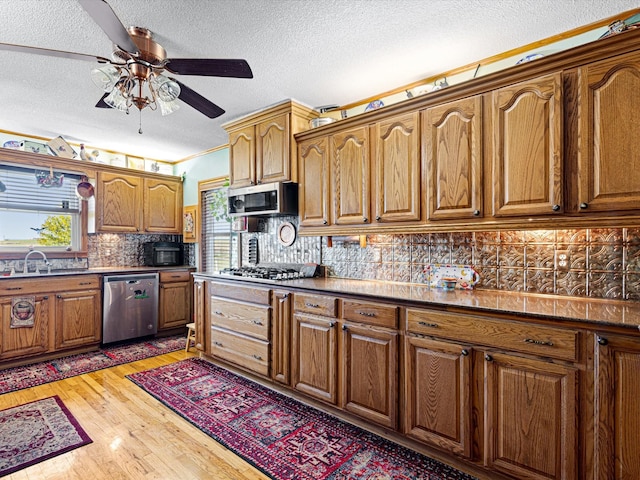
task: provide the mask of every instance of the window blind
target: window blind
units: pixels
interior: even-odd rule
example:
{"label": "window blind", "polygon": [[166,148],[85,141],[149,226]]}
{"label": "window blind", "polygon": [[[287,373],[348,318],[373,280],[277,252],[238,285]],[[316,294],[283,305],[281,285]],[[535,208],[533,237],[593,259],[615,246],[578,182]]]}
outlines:
{"label": "window blind", "polygon": [[208,273],[214,273],[226,268],[238,265],[238,235],[231,232],[231,223],[227,215],[227,186],[210,190],[202,193],[202,217],[201,240],[203,248],[203,270]]}
{"label": "window blind", "polygon": [[27,168],[8,165],[0,165],[0,179],[2,187],[0,191],[0,208],[15,210],[21,210],[45,212],[70,213],[78,213],[80,205],[76,190],[81,177],[76,174],[47,169]]}

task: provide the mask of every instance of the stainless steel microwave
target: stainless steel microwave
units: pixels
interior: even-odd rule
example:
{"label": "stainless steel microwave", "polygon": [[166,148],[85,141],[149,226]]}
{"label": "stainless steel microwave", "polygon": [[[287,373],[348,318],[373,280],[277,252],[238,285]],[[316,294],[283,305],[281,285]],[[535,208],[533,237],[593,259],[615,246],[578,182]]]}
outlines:
{"label": "stainless steel microwave", "polygon": [[286,183],[277,182],[238,188],[230,188],[228,191],[228,212],[229,216],[261,216],[284,215],[297,215],[298,211],[298,183]]}

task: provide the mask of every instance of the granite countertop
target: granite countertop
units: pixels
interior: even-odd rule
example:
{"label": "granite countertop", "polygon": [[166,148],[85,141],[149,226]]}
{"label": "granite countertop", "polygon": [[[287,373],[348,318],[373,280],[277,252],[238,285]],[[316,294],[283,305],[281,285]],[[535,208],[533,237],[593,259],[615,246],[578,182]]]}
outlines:
{"label": "granite countertop", "polygon": [[320,294],[324,293],[358,295],[386,301],[400,300],[426,306],[435,306],[456,307],[485,312],[496,312],[561,321],[569,320],[598,325],[623,327],[640,330],[640,302],[606,299],[599,299],[479,289],[473,290],[446,290],[431,288],[427,285],[390,282],[332,278],[314,278],[290,280],[257,280],[196,272],[198,276],[235,282],[272,285],[282,288],[292,287]]}
{"label": "granite countertop", "polygon": [[25,274],[20,272],[10,275],[6,272],[0,276],[0,281],[14,279],[37,278],[44,278],[53,276],[70,275],[101,274],[99,275],[114,274],[129,274],[161,271],[176,270],[194,269],[194,267],[188,266],[159,266],[155,267],[151,266],[131,266],[127,267],[122,266],[118,267],[101,267],[81,269],[68,269],[54,270],[50,273],[42,272],[38,273],[32,272]]}

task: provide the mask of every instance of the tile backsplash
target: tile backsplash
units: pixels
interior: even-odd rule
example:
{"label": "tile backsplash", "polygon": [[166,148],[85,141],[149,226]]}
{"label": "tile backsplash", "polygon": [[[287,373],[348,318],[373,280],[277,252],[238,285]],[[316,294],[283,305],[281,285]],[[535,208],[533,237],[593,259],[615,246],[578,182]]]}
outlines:
{"label": "tile backsplash", "polygon": [[[243,258],[247,258],[248,238],[257,236],[261,263],[270,262],[299,263],[312,262],[325,264],[329,276],[359,279],[390,280],[400,282],[425,283],[424,267],[431,263],[471,264],[480,273],[481,279],[476,288],[493,289],[599,298],[640,300],[640,228],[549,230],[373,235],[367,235],[367,246],[363,248],[358,243],[334,242],[332,247],[328,247],[326,237],[297,237],[293,245],[284,248],[277,240],[276,233],[279,223],[289,221],[297,225],[297,217],[268,218],[263,232],[243,234]],[[569,268],[557,268],[556,263],[557,251],[567,253]]]}

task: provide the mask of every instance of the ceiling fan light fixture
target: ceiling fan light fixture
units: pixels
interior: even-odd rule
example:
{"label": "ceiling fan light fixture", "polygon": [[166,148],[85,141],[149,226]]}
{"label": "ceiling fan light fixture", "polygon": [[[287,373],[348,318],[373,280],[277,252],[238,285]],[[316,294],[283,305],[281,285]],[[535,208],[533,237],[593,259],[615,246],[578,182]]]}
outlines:
{"label": "ceiling fan light fixture", "polygon": [[128,112],[128,104],[127,99],[119,88],[113,88],[111,92],[108,96],[104,98],[104,102],[110,107],[123,112]]}
{"label": "ceiling fan light fixture", "polygon": [[91,70],[91,78],[96,86],[105,92],[111,92],[114,88],[120,78],[121,73],[119,69],[112,65],[108,65]]}
{"label": "ceiling fan light fixture", "polygon": [[161,74],[154,74],[151,78],[150,83],[151,89],[154,95],[157,95],[157,99],[164,102],[171,102],[177,99],[181,92],[179,84],[175,81]]}
{"label": "ceiling fan light fixture", "polygon": [[180,105],[176,100],[167,102],[157,97],[156,101],[160,108],[162,116],[168,115],[174,112],[180,108]]}

